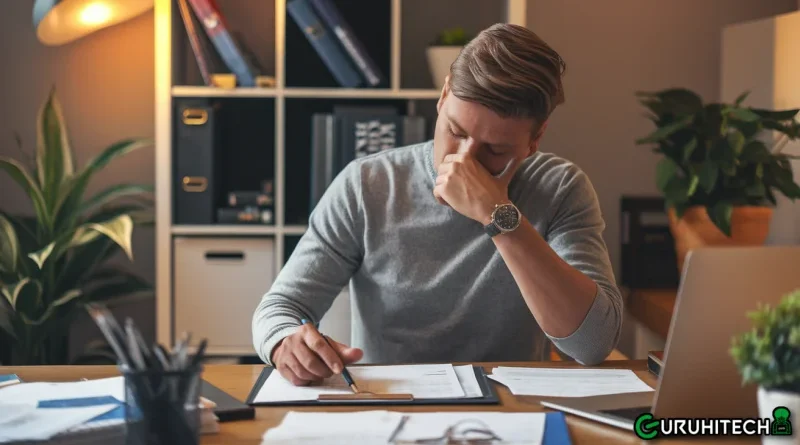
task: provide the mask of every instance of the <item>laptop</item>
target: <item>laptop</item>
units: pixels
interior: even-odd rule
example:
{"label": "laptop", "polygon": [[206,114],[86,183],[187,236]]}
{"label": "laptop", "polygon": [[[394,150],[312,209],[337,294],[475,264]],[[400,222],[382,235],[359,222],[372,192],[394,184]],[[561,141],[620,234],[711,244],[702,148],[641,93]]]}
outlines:
{"label": "laptop", "polygon": [[784,246],[760,246],[756,247],[709,247],[690,251],[685,261],[664,353],[664,359],[655,391],[576,398],[549,399],[540,401],[543,406],[632,431],[637,416],[650,412],[655,418],[735,418],[758,417],[757,388],[753,385],[743,386],[741,377],[729,352],[733,337],[752,329],[752,322],[747,315],[763,303],[774,307],[787,293],[800,288],[800,274],[797,269],[800,259],[800,247]]}

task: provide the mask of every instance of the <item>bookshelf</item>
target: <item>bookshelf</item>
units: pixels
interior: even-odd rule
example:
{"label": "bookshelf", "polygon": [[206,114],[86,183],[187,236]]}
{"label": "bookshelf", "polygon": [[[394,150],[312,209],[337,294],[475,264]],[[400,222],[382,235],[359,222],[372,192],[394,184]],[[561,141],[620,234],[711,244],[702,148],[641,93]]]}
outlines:
{"label": "bookshelf", "polygon": [[[231,30],[235,30],[262,67],[261,74],[274,77],[275,87],[243,87],[228,89],[204,85],[188,41],[176,0],[155,0],[156,99],[156,338],[159,343],[172,344],[188,324],[196,338],[207,335],[209,326],[238,326],[233,333],[227,332],[219,342],[211,333],[208,354],[219,356],[254,356],[249,333],[252,311],[306,230],[309,202],[309,153],[312,112],[330,112],[334,105],[392,105],[402,114],[426,116],[428,138],[432,136],[438,90],[434,89],[425,57],[425,48],[443,28],[461,26],[473,34],[499,21],[525,25],[527,0],[484,1],[476,0],[339,0],[333,1],[387,79],[380,86],[359,88],[340,87],[286,10],[286,0],[216,0]],[[222,124],[237,141],[226,146],[223,161],[228,188],[254,183],[257,174],[265,175],[273,181],[274,201],[274,223],[269,225],[211,224],[176,224],[174,219],[175,111],[179,104],[192,103],[219,104],[232,111]],[[177,248],[178,242],[195,242],[199,240],[220,245],[262,245],[271,252],[270,270],[262,270],[257,294],[235,295],[235,288],[228,293],[225,281],[238,279],[243,273],[234,264],[205,275],[204,270],[183,271],[193,263]],[[180,280],[193,279],[191,299],[211,318],[203,321],[202,314],[188,322],[182,310],[188,297],[179,295]],[[230,312],[233,305],[240,313]]]}

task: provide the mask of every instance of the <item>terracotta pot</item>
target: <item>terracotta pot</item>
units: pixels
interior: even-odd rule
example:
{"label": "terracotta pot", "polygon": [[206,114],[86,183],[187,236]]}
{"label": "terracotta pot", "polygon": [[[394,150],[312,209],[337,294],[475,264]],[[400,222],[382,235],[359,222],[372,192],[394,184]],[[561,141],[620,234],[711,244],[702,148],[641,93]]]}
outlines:
{"label": "terracotta pot", "polygon": [[675,247],[678,260],[677,268],[682,272],[685,256],[690,250],[705,246],[733,246],[764,245],[768,235],[773,212],[773,208],[764,206],[742,206],[734,207],[731,219],[731,237],[728,237],[717,228],[709,217],[705,207],[695,206],[687,209],[681,218],[677,220],[674,209],[670,208],[669,213],[670,229],[675,240]]}

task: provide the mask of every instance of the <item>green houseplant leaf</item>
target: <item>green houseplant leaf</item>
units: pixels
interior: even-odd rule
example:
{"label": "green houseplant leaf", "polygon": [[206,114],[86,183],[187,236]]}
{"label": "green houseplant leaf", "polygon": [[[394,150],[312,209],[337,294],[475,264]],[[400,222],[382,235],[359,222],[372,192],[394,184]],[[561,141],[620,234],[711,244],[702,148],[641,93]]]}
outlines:
{"label": "green houseplant leaf", "polygon": [[[767,110],[749,107],[743,104],[748,92],[741,93],[732,104],[720,103],[704,103],[698,95],[687,89],[671,88],[659,91],[635,93],[641,104],[652,114],[651,119],[656,127],[649,135],[635,140],[637,145],[648,145],[662,157],[656,165],[655,184],[664,197],[667,207],[674,209],[679,217],[690,207],[704,207],[714,225],[728,237],[732,232],[731,221],[733,210],[740,206],[774,206],[777,201],[775,196],[778,192],[791,199],[800,198],[800,186],[795,181],[789,159],[796,158],[779,152],[783,142],[800,137],[800,123],[794,120],[799,110]],[[764,131],[775,131],[782,136],[772,146],[768,146]]]}
{"label": "green houseplant leaf", "polygon": [[[33,215],[12,215],[0,209],[0,350],[11,353],[11,365],[65,364],[67,360],[66,340],[73,317],[88,302],[99,299],[109,305],[140,298],[152,298],[152,284],[121,267],[113,269],[106,264],[120,252],[129,261],[133,260],[132,234],[135,226],[152,221],[152,202],[146,199],[153,187],[145,184],[125,184],[111,185],[89,197],[84,196],[92,178],[112,161],[138,149],[153,144],[149,139],[125,138],[103,150],[83,166],[75,165],[66,125],[60,104],[53,89],[39,110],[36,123],[37,144],[32,162],[3,157],[0,161],[0,170],[18,183],[30,200],[34,211]],[[25,167],[26,163],[36,165],[30,169]]]}
{"label": "green houseplant leaf", "polygon": [[0,215],[0,271],[8,271],[8,272],[16,270],[17,258],[20,249],[17,235],[13,225],[5,216]]}
{"label": "green houseplant leaf", "polygon": [[63,117],[61,107],[54,90],[51,90],[49,97],[40,109],[37,124],[36,160],[39,183],[49,208],[53,207],[63,180],[73,175],[73,156],[66,128],[63,125]]}
{"label": "green houseplant leaf", "polygon": [[4,170],[13,180],[15,180],[26,193],[31,200],[38,219],[46,228],[51,229],[51,216],[45,201],[45,199],[39,186],[24,166],[20,162],[10,158],[0,157],[0,169]]}
{"label": "green houseplant leaf", "polygon": [[784,296],[776,306],[762,305],[748,314],[753,324],[752,329],[733,337],[729,351],[742,378],[742,384],[756,384],[768,390],[781,390],[800,394],[800,288]]}
{"label": "green houseplant leaf", "polygon": [[151,139],[127,139],[109,146],[101,154],[89,161],[87,165],[61,188],[59,197],[55,208],[55,212],[59,227],[68,227],[74,224],[80,213],[76,211],[79,207],[87,186],[95,173],[99,171],[115,159],[123,156],[135,150],[152,145]]}

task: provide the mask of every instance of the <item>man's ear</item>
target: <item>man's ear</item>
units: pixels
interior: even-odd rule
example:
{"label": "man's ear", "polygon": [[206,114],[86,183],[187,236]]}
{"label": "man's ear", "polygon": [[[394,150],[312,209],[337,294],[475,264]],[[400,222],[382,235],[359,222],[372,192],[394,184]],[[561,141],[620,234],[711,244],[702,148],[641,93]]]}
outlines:
{"label": "man's ear", "polygon": [[448,74],[445,79],[444,85],[440,94],[440,97],[437,103],[437,113],[439,113],[446,97],[449,92],[449,83],[450,75]]}
{"label": "man's ear", "polygon": [[545,121],[541,126],[532,140],[529,149],[529,156],[535,154],[538,150],[539,144],[544,134],[547,127],[549,121]]}

